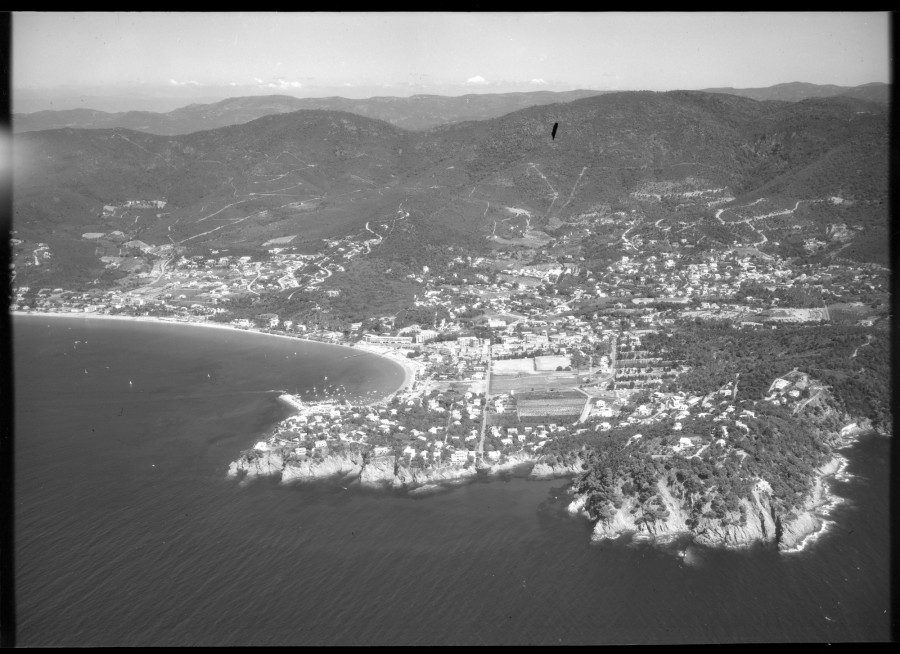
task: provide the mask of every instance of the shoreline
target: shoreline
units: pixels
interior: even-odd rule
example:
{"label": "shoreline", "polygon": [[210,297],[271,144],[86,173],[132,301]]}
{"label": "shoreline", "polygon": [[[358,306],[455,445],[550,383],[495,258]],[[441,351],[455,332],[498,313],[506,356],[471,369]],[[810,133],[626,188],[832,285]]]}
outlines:
{"label": "shoreline", "polygon": [[806,533],[790,547],[779,550],[785,554],[799,553],[805,550],[831,531],[830,527],[837,523],[829,518],[830,514],[839,506],[844,503],[845,499],[834,494],[830,482],[839,478],[849,464],[849,459],[837,453],[830,463],[822,467],[827,467],[837,461],[836,468],[831,471],[823,471],[817,476],[815,489],[811,504],[804,512],[817,522],[816,528]]}
{"label": "shoreline", "polygon": [[227,478],[236,480],[242,486],[264,477],[277,477],[279,485],[307,484],[340,482],[373,490],[399,490],[415,495],[447,490],[481,480],[491,480],[513,476],[530,480],[543,481],[556,478],[569,478],[575,473],[567,467],[552,468],[552,474],[535,474],[535,468],[542,458],[519,454],[510,455],[506,460],[492,464],[454,463],[449,462],[421,467],[409,467],[409,461],[395,455],[387,455],[369,458],[360,452],[330,452],[317,462],[306,459],[294,459],[286,447],[258,452],[243,451],[238,459],[229,465]]}
{"label": "shoreline", "polygon": [[[833,482],[853,479],[845,471],[849,464],[849,458],[835,451],[833,457],[817,469],[811,494],[798,517],[785,526],[785,540],[778,544],[779,551],[788,554],[804,551],[833,529],[836,523],[830,516],[846,500],[834,493]],[[218,329],[334,346],[380,357],[398,365],[404,373],[401,385],[380,398],[358,405],[363,406],[377,406],[410,386],[416,379],[423,364],[406,357],[393,350],[362,342],[352,345],[319,341],[305,337],[239,328],[223,323],[191,321],[145,316],[125,316],[79,312],[32,312],[16,310],[10,312],[10,316],[33,316],[55,318],[97,319],[194,326]],[[514,459],[501,464],[485,465],[482,472],[492,476],[530,465],[525,477],[542,478],[545,466],[548,476],[570,476],[541,463],[540,457],[518,460]],[[420,479],[411,483],[405,480],[399,484],[411,491],[421,487],[442,486],[441,482],[463,483],[470,475],[457,471],[455,466],[439,466],[432,471],[437,477],[427,473]],[[846,423],[836,434],[839,444],[836,450],[853,447],[861,436],[869,434],[883,435],[871,427],[867,420],[853,420]],[[682,534],[691,535],[691,531],[656,535],[637,533],[636,537],[660,542]],[[744,542],[722,542],[713,545],[729,549],[740,549],[753,545],[756,540]],[[619,537],[630,531],[626,529],[616,531],[614,535],[601,536],[600,540]],[[448,477],[440,473],[452,471]]]}
{"label": "shoreline", "polygon": [[[776,545],[778,552],[785,554],[792,554],[804,551],[830,532],[837,523],[830,515],[847,500],[833,492],[833,481],[849,482],[855,477],[845,472],[850,462],[846,455],[834,451],[832,458],[818,468],[809,497],[797,518],[785,526],[785,537],[791,540],[783,540]],[[633,538],[662,545],[680,537],[689,537],[694,545],[733,550],[744,550],[760,540],[766,543],[769,539],[756,539],[734,542],[705,542],[696,540],[694,532],[689,529],[661,533],[646,533],[626,527],[598,535],[596,529],[599,522],[591,519],[583,509],[584,497],[576,496],[567,509],[570,515],[583,517],[593,524],[592,543],[618,539],[624,535],[629,535]],[[854,420],[845,425],[840,434],[841,450],[847,449],[855,445],[860,437],[867,435],[881,435],[879,432]],[[804,529],[804,523],[812,523],[812,528]]]}
{"label": "shoreline", "polygon": [[285,334],[277,334],[250,329],[242,329],[222,323],[191,321],[186,321],[145,316],[123,316],[85,312],[46,312],[13,310],[9,312],[9,316],[29,316],[59,318],[73,318],[124,321],[187,326],[223,330],[238,333],[243,333],[315,344],[340,348],[352,351],[363,349],[368,353],[389,361],[399,366],[403,372],[403,379],[399,386],[393,390],[386,393],[384,397],[365,404],[374,405],[384,401],[410,386],[415,379],[416,369],[411,363],[405,365],[399,359],[368,348],[359,348],[358,346],[333,343],[297,336],[292,336]]}

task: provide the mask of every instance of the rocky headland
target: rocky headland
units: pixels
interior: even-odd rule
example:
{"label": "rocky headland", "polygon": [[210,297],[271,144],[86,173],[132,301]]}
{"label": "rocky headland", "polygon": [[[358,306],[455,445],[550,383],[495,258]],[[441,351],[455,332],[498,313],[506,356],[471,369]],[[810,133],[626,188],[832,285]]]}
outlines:
{"label": "rocky headland", "polygon": [[577,492],[577,483],[570,491],[573,497],[568,507],[569,513],[596,520],[592,540],[615,539],[626,534],[636,539],[667,543],[688,535],[694,543],[739,549],[759,543],[770,543],[782,551],[795,551],[803,548],[810,537],[822,532],[829,523],[823,514],[841,500],[830,492],[828,480],[841,474],[849,461],[836,450],[852,445],[860,435],[869,433],[890,436],[889,431],[874,428],[869,420],[850,421],[838,432],[828,432],[814,425],[807,425],[818,437],[828,441],[834,452],[829,460],[816,468],[812,485],[799,505],[786,510],[784,503],[777,500],[769,483],[764,479],[758,478],[746,498],[742,496],[737,507],[715,516],[711,514],[712,502],[701,500],[681,484],[662,478],[657,480],[655,491],[659,501],[653,505],[649,514],[636,496],[623,494],[619,484],[618,497],[614,510],[592,515],[586,508],[591,499],[591,492]]}
{"label": "rocky headland", "polygon": [[[260,477],[278,477],[283,484],[335,479],[348,486],[426,492],[492,476],[514,473],[536,479],[567,477],[573,480],[568,512],[594,521],[593,540],[613,539],[623,535],[663,543],[686,537],[699,545],[743,548],[766,542],[783,551],[801,550],[814,534],[823,532],[829,523],[825,514],[841,499],[831,494],[828,479],[842,474],[848,460],[839,452],[865,433],[890,434],[890,428],[876,428],[868,419],[855,420],[839,409],[825,387],[815,387],[809,399],[790,402],[784,392],[744,410],[730,432],[714,420],[693,424],[693,434],[707,427],[708,437],[681,437],[677,445],[664,429],[655,433],[642,426],[643,434],[600,434],[558,443],[550,452],[508,451],[495,461],[468,458],[465,462],[442,460],[427,461],[363,444],[338,444],[312,449],[281,445],[276,438],[243,452],[229,467],[228,476],[244,481]],[[806,377],[800,373],[782,378],[809,383]]]}

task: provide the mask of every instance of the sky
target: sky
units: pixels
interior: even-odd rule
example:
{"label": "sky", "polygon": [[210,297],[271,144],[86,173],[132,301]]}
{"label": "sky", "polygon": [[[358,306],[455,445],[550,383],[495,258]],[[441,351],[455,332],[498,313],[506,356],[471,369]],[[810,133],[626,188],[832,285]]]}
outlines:
{"label": "sky", "polygon": [[221,13],[113,12],[103,13],[17,12],[13,13],[12,73],[13,111],[83,107],[107,110],[176,108],[192,101],[210,101],[233,96],[277,93],[301,97],[342,96],[354,98],[425,93],[452,95],[546,89],[651,90],[760,87],[796,81],[847,86],[890,81],[889,15],[885,12],[587,13]]}

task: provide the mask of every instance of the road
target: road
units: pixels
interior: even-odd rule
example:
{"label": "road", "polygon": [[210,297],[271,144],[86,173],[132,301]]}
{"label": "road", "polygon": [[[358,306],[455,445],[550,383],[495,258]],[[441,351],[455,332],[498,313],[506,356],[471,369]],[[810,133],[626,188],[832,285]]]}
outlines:
{"label": "road", "polygon": [[[552,195],[552,200],[545,216],[545,218],[549,218],[552,208],[559,196],[559,194],[549,182],[549,181],[546,177],[534,163],[527,164],[536,171],[538,175],[542,178],[549,188]],[[530,174],[530,168],[529,170],[526,174]],[[573,194],[574,192],[574,186],[573,188]]]}
{"label": "road", "polygon": [[482,411],[483,416],[480,436],[476,450],[476,465],[479,461],[484,462],[483,450],[484,440],[486,433],[488,410],[488,406],[490,386],[490,381],[492,362],[492,345],[488,345],[488,360],[485,375],[485,404]]}
{"label": "road", "polygon": [[252,290],[252,285],[258,280],[261,275],[261,272],[257,272],[256,276],[253,280],[248,283],[247,288],[248,291],[253,293],[257,295],[257,296],[261,295],[257,292]]}
{"label": "road", "polygon": [[637,218],[635,223],[623,232],[620,237],[623,242],[629,247],[634,250],[637,250],[637,248],[631,241],[627,239],[626,234],[631,231],[641,223],[641,218]]}
{"label": "road", "polygon": [[560,208],[557,215],[569,204],[573,197],[576,189],[583,175],[587,168],[585,165],[582,170],[577,179],[568,198],[564,204]]}
{"label": "road", "polygon": [[857,347],[854,351],[850,356],[849,358],[854,358],[857,356],[858,350],[862,347],[864,347],[870,345],[872,339],[872,335],[867,335],[867,342]]}

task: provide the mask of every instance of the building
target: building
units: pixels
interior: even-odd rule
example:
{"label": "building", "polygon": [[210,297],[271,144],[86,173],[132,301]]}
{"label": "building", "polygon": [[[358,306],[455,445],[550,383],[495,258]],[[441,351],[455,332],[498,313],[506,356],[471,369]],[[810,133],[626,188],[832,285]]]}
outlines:
{"label": "building", "polygon": [[414,337],[410,336],[385,336],[369,334],[364,334],[364,340],[368,343],[393,346],[410,345],[414,342]]}
{"label": "building", "polygon": [[455,463],[465,463],[468,459],[468,452],[464,450],[456,450],[451,455],[451,461]]}

